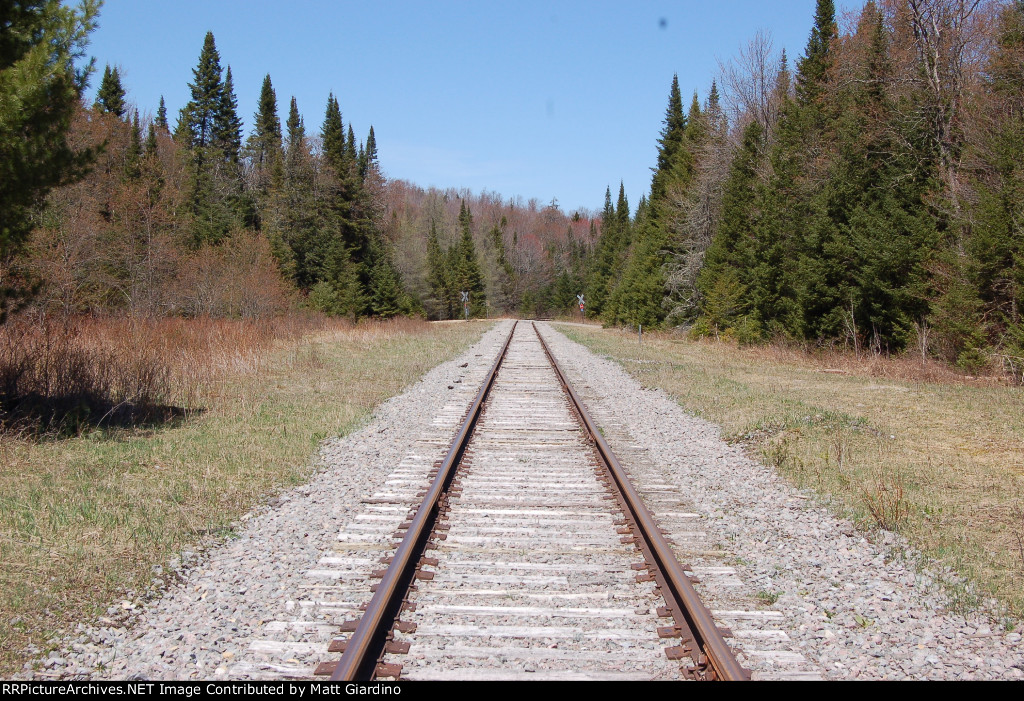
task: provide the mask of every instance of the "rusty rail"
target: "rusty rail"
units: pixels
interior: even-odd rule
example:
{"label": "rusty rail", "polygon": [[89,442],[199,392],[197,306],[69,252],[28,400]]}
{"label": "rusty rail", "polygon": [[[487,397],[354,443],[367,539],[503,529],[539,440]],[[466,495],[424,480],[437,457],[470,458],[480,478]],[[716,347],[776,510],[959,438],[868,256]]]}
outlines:
{"label": "rusty rail", "polygon": [[[667,637],[682,637],[681,646],[665,650],[672,659],[693,658],[690,675],[698,679],[745,680],[750,676],[738,663],[693,587],[650,513],[640,498],[541,335],[533,324],[534,330],[572,405],[595,445],[597,454],[608,473],[608,480],[616,489],[616,497],[655,582],[668,605],[663,615],[673,617],[675,626],[660,630]],[[331,651],[344,652],[337,665],[326,663],[316,673],[331,674],[331,681],[370,681],[376,676],[395,676],[398,672],[377,665],[387,648],[391,628],[402,629],[398,620],[409,587],[417,575],[417,570],[472,432],[516,330],[514,326],[486,377],[428,491],[366,609],[349,640]]]}
{"label": "rusty rail", "polygon": [[[709,612],[700,599],[653,517],[630,482],[625,472],[576,393],[534,323],[533,328],[575,409],[592,439],[620,495],[620,501],[638,545],[649,562],[655,565],[653,574],[677,627],[668,633],[681,635],[683,642],[676,651],[679,656],[690,655],[695,663],[692,673],[698,678],[738,681],[749,679],[749,674],[735,658]],[[690,641],[696,645],[695,649],[689,646]]]}
{"label": "rusty rail", "polygon": [[510,344],[518,322],[516,322],[476,396],[438,472],[411,523],[384,576],[347,644],[342,657],[331,674],[331,681],[371,681],[376,673],[378,661],[383,654],[389,632],[401,610],[408,587],[416,575],[416,570],[439,512],[439,503],[450,484],[481,410]]}

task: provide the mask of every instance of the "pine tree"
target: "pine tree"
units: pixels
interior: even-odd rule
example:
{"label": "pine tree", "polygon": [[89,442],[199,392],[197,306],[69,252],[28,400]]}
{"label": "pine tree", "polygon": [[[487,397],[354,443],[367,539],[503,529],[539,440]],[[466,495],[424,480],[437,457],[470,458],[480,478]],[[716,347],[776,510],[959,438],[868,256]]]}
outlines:
{"label": "pine tree", "polygon": [[[76,71],[75,61],[83,57],[88,35],[94,27],[100,3],[88,0],[74,8],[55,2],[5,3],[0,38],[0,198],[0,262],[7,263],[13,254],[18,253],[33,227],[32,217],[51,189],[77,180],[84,175],[94,156],[93,150],[77,150],[67,141],[72,117],[79,104],[92,65]],[[26,290],[14,289],[6,279],[0,282],[0,322],[4,317],[12,298],[20,296]]]}
{"label": "pine tree", "polygon": [[370,283],[368,289],[369,304],[372,315],[379,318],[389,318],[399,315],[411,314],[413,302],[403,287],[401,275],[394,264],[390,244],[381,236],[377,235],[373,238],[371,258],[373,262],[370,271]]}
{"label": "pine tree", "polygon": [[353,128],[351,122],[348,126],[346,149],[345,147],[346,157],[351,164],[356,164],[357,158],[357,146]]}
{"label": "pine tree", "polygon": [[364,150],[361,150],[359,157],[359,167],[360,179],[365,180],[368,169],[378,167],[378,159],[374,131],[371,125]]}
{"label": "pine tree", "polygon": [[150,123],[148,127],[147,138],[145,144],[145,155],[148,157],[154,157],[157,155],[158,145],[156,134],[156,128],[154,123]]}
{"label": "pine tree", "polygon": [[[754,228],[753,218],[757,184],[757,168],[761,157],[760,152],[763,142],[763,131],[757,120],[752,120],[743,133],[742,147],[731,163],[729,175],[724,187],[720,222],[697,280],[698,289],[702,296],[702,317],[697,327],[705,332],[717,330],[724,331],[738,326],[741,318],[749,309],[750,305],[747,293],[752,265],[750,242]],[[753,340],[748,332],[744,340]]]}
{"label": "pine tree", "polygon": [[290,102],[289,116],[286,123],[287,133],[287,148],[286,150],[287,158],[291,159],[293,155],[301,151],[305,146],[305,131],[304,124],[298,109],[296,99],[293,95]]}
{"label": "pine tree", "polygon": [[125,100],[126,94],[121,82],[118,69],[106,65],[94,107],[100,111],[106,113],[113,114],[119,118],[123,118],[127,112],[127,106]]}
{"label": "pine tree", "polygon": [[255,224],[256,216],[251,200],[245,194],[240,165],[237,159],[237,146],[240,140],[240,124],[235,113],[233,93],[225,95],[225,87],[221,80],[220,59],[212,32],[207,32],[197,67],[193,71],[194,80],[189,85],[192,98],[182,110],[174,139],[187,148],[191,158],[188,185],[187,208],[191,216],[192,244],[195,248],[208,243],[219,243],[236,227]]}

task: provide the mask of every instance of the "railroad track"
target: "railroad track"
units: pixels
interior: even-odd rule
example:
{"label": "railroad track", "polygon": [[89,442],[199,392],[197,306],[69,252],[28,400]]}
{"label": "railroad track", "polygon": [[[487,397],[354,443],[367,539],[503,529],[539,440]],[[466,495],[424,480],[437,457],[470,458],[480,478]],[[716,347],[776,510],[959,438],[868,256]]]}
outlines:
{"label": "railroad track", "polygon": [[531,323],[516,324],[479,391],[444,460],[434,467],[422,502],[399,527],[401,546],[381,563],[374,595],[359,617],[347,620],[329,648],[342,659],[321,664],[316,673],[338,680],[402,679],[748,679],[691,585],[669,545]]}

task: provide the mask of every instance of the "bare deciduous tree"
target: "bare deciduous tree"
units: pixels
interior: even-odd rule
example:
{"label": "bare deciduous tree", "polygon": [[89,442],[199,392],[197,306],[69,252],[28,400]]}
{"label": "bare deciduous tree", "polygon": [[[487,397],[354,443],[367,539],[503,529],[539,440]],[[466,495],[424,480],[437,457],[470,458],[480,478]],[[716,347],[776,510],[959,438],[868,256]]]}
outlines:
{"label": "bare deciduous tree", "polygon": [[771,33],[762,30],[744,47],[740,49],[737,57],[726,62],[718,61],[724,93],[726,111],[732,123],[740,128],[750,119],[757,120],[769,140],[778,120],[780,104],[777,82],[781,65],[781,55],[775,49]]}

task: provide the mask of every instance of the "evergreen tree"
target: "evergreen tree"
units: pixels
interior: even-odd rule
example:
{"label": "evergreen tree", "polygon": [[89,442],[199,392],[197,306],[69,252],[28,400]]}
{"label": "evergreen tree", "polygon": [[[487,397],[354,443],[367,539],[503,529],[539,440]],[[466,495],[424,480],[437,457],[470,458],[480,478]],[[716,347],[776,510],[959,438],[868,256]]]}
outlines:
{"label": "evergreen tree", "polygon": [[462,237],[453,247],[454,255],[452,256],[451,271],[452,290],[456,294],[463,292],[469,292],[469,312],[472,317],[482,316],[486,310],[486,296],[483,276],[475,248],[472,231],[473,227],[473,218],[463,199],[460,209],[459,222]]}
{"label": "evergreen tree", "polygon": [[[987,86],[990,96],[987,123],[991,125],[983,134],[976,148],[975,180],[978,194],[977,221],[968,245],[976,293],[985,313],[1001,335],[1000,342],[1014,354],[1024,355],[1024,27],[1024,2],[1016,0],[1003,8],[998,19],[994,50],[986,67]],[[960,338],[952,343],[961,354],[969,346],[979,346],[977,339],[966,337],[961,331]],[[956,305],[946,304],[948,310]],[[970,305],[964,311],[971,312]]]}
{"label": "evergreen tree", "polygon": [[435,309],[439,319],[452,319],[454,314],[454,303],[448,265],[448,259],[441,247],[437,229],[436,222],[432,218],[427,243],[427,283],[431,297],[431,307]]}
{"label": "evergreen tree", "polygon": [[613,239],[613,232],[615,215],[609,185],[606,189],[603,211],[602,209],[600,235],[597,239],[593,263],[588,277],[585,291],[586,309],[587,314],[594,318],[600,317],[603,309],[609,283],[614,258]]}
{"label": "evergreen tree", "polygon": [[121,82],[118,69],[106,65],[94,107],[101,112],[113,114],[119,118],[123,118],[127,112],[127,106],[125,100],[126,94]]}
{"label": "evergreen tree", "polygon": [[373,127],[371,125],[364,150],[360,150],[359,161],[359,171],[361,180],[365,180],[367,172],[371,167],[378,167],[378,161],[377,152]]}
{"label": "evergreen tree", "polygon": [[678,77],[674,75],[671,85],[668,105],[664,122],[664,126],[658,141],[658,156],[651,187],[651,199],[656,200],[664,195],[667,182],[676,166],[676,159],[683,145],[683,140],[687,124],[686,118],[683,113]]}
{"label": "evergreen tree", "polygon": [[313,186],[315,174],[312,156],[306,138],[304,124],[299,112],[296,99],[292,96],[286,126],[285,152],[283,158],[283,179],[276,194],[279,212],[276,221],[277,227],[271,226],[268,233],[276,240],[280,240],[276,248],[284,250],[283,270],[301,290],[309,290],[319,281],[333,279],[338,271],[328,269],[327,263],[329,255],[323,240],[324,236],[313,195]]}
{"label": "evergreen tree", "polygon": [[370,280],[368,294],[372,316],[380,318],[388,318],[400,315],[409,315],[412,311],[412,301],[403,286],[401,276],[394,264],[390,246],[384,238],[378,235],[373,238],[371,257],[373,261],[370,272]]}
{"label": "evergreen tree", "polygon": [[805,54],[798,63],[797,88],[797,97],[801,104],[809,104],[819,99],[831,64],[832,46],[836,38],[837,28],[835,17],[835,9],[833,0],[817,0],[814,21]]}
{"label": "evergreen tree", "polygon": [[129,142],[125,157],[125,177],[130,180],[138,179],[141,175],[142,142],[141,141],[139,115],[135,109],[130,127]]}
{"label": "evergreen tree", "polygon": [[217,135],[218,117],[223,115],[224,102],[222,76],[219,55],[212,32],[207,32],[199,59],[198,65],[193,71],[193,82],[189,83],[192,98],[183,111],[184,132],[189,138],[188,145],[194,148],[203,149],[213,144]]}
{"label": "evergreen tree", "polygon": [[234,95],[226,94],[221,78],[220,59],[212,32],[207,32],[197,67],[193,71],[194,81],[189,84],[192,99],[182,110],[175,136],[176,140],[188,149],[191,158],[186,205],[191,216],[192,245],[198,247],[205,243],[217,243],[224,239],[232,229],[256,221],[250,200],[245,196],[240,166],[237,160],[237,145],[240,140],[240,125],[234,113]]}
{"label": "evergreen tree", "polygon": [[158,150],[158,145],[156,133],[156,128],[154,123],[150,123],[148,127],[147,138],[145,144],[145,155],[148,157],[156,157]]}
{"label": "evergreen tree", "polygon": [[327,161],[336,172],[342,172],[345,155],[345,135],[341,112],[338,102],[333,93],[329,95],[322,131],[322,140],[324,153]]}
{"label": "evergreen tree", "polygon": [[[74,8],[55,2],[7,3],[3,6],[0,37],[0,197],[0,263],[9,263],[13,255],[18,253],[33,227],[32,218],[51,189],[75,181],[84,175],[94,156],[92,150],[77,150],[67,143],[72,117],[79,104],[92,65],[76,71],[75,62],[83,57],[89,34],[94,27],[99,5],[95,0],[87,0]],[[0,322],[14,301],[24,297],[28,290],[7,278],[0,281]]]}
{"label": "evergreen tree", "polygon": [[[722,331],[738,326],[741,317],[748,312],[750,306],[747,294],[753,262],[751,258],[750,241],[754,228],[753,215],[757,184],[757,171],[764,132],[757,120],[752,120],[744,130],[741,149],[733,159],[724,189],[720,222],[708,251],[697,281],[698,288],[703,298],[702,306],[703,312],[698,328],[705,332],[716,330]],[[745,340],[751,340],[751,334],[747,334]]]}
{"label": "evergreen tree", "polygon": [[221,93],[221,97],[215,117],[214,132],[214,144],[231,163],[238,164],[242,141],[242,122],[237,113],[237,99],[235,95],[231,70],[230,66],[227,67]]}
{"label": "evergreen tree", "polygon": [[159,105],[155,122],[155,126],[165,131],[169,131],[169,124],[167,118],[167,111],[164,98],[161,94]]}
{"label": "evergreen tree", "polygon": [[305,145],[305,131],[304,124],[298,109],[296,99],[293,95],[290,102],[289,115],[286,123],[287,133],[287,147],[286,151],[289,159],[295,154],[301,151]]}
{"label": "evergreen tree", "polygon": [[258,110],[255,116],[253,131],[247,142],[247,149],[253,168],[259,172],[265,172],[269,170],[274,160],[282,150],[282,132],[280,120],[278,114],[276,93],[273,87],[269,73],[263,81],[258,106]]}
{"label": "evergreen tree", "polygon": [[516,273],[507,256],[507,250],[505,242],[505,230],[508,224],[506,217],[502,216],[500,222],[491,228],[489,242],[494,261],[491,290],[488,296],[495,308],[501,310],[510,310],[514,308],[514,291],[516,280]]}
{"label": "evergreen tree", "polygon": [[346,157],[351,163],[356,164],[357,158],[357,147],[353,128],[351,122],[348,126],[346,148]]}

